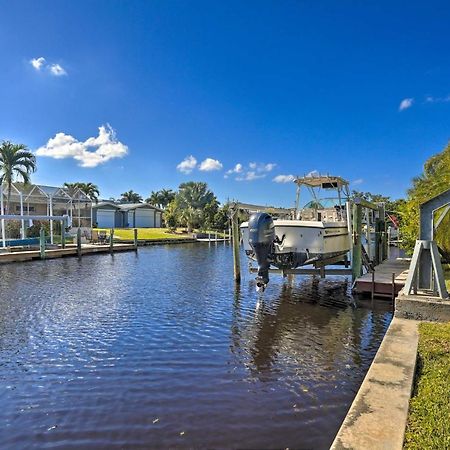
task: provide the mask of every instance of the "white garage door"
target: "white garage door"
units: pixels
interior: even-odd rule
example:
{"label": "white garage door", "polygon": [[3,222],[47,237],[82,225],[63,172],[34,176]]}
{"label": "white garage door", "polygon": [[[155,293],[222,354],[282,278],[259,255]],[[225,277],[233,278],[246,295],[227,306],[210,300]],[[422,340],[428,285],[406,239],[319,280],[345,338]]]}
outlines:
{"label": "white garage door", "polygon": [[136,214],[135,218],[136,222],[136,227],[142,227],[146,228],[150,227],[154,227],[154,210],[144,209],[136,209]]}
{"label": "white garage door", "polygon": [[99,228],[114,228],[115,226],[115,212],[114,210],[110,210],[98,209],[97,212],[97,223]]}
{"label": "white garage door", "polygon": [[156,212],[156,220],[155,227],[160,228],[161,226],[161,214],[160,212]]}

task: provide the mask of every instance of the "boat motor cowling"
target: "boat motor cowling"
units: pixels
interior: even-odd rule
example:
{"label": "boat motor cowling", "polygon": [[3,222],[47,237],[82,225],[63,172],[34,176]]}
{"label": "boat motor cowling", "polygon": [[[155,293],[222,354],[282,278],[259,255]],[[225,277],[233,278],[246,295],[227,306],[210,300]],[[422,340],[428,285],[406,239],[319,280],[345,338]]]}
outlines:
{"label": "boat motor cowling", "polygon": [[258,267],[257,288],[260,290],[264,290],[269,280],[269,272],[270,262],[269,257],[272,252],[275,238],[274,223],[272,217],[266,213],[260,212],[251,215],[248,223],[249,235],[249,244],[254,252]]}

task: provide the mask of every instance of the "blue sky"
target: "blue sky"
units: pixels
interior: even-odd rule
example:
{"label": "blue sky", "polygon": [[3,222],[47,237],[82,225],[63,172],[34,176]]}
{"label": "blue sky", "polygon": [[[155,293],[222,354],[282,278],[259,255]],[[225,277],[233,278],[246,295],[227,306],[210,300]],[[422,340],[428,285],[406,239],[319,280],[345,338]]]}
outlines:
{"label": "blue sky", "polygon": [[[403,196],[411,178],[421,172],[423,161],[446,146],[450,133],[450,34],[448,26],[449,2],[277,1],[140,1],[28,1],[0,1],[0,138],[24,143],[39,154],[35,182],[58,185],[66,181],[92,181],[99,185],[103,197],[116,196],[130,188],[146,196],[153,190],[176,187],[185,180],[206,181],[221,201],[228,199],[288,206],[294,202],[293,183],[277,183],[272,180],[279,175],[296,175],[316,171],[340,175],[353,182],[353,188],[398,197]],[[189,156],[193,156],[186,165],[178,165]],[[236,172],[225,175],[239,164]]]}

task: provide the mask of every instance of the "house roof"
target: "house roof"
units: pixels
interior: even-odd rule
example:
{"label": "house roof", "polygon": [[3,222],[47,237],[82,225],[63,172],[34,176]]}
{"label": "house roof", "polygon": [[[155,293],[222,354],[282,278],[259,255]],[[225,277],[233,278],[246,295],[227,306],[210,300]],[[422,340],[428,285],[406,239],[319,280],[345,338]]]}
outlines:
{"label": "house roof", "polygon": [[[21,195],[24,201],[36,203],[47,203],[51,197],[53,203],[67,203],[71,201],[80,201],[84,203],[91,203],[90,198],[83,192],[77,188],[71,191],[66,188],[43,185],[31,184],[27,184],[19,182],[12,183],[11,196],[11,200],[14,202],[19,202]],[[7,196],[7,189],[5,183],[3,186],[3,195]]]}
{"label": "house roof", "polygon": [[118,204],[116,203],[103,201],[93,205],[93,209],[98,208],[104,206],[109,206],[122,211],[131,211],[137,209],[153,209],[158,211],[162,211],[161,209],[147,203],[126,203]]}

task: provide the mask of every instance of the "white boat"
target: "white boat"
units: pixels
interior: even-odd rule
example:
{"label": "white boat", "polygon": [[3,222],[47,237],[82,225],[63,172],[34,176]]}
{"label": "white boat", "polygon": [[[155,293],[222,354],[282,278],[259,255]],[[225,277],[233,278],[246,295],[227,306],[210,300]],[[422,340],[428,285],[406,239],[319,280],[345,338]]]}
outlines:
{"label": "white boat", "polygon": [[[294,180],[297,185],[296,208],[287,211],[287,218],[275,218],[264,212],[256,212],[251,215],[249,221],[241,224],[241,230],[244,248],[249,258],[258,262],[258,268],[257,287],[264,289],[268,281],[268,270],[271,266],[280,269],[294,269],[301,266],[312,264],[318,267],[344,260],[350,249],[349,225],[347,219],[346,202],[349,196],[348,182],[340,177],[322,176],[305,176]],[[300,194],[302,186],[308,189],[313,198],[304,208],[299,208]],[[334,191],[337,195],[331,197],[321,198],[320,194],[324,191]]]}

